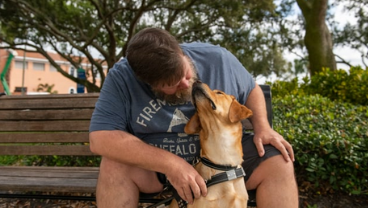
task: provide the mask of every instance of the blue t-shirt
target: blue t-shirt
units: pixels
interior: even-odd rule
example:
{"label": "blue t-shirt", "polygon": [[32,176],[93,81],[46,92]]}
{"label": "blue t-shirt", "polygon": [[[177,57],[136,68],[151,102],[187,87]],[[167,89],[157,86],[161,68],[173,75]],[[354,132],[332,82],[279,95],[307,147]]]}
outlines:
{"label": "blue t-shirt", "polygon": [[[184,127],[195,111],[194,107],[190,101],[182,104],[175,105],[168,103],[164,100],[157,98],[151,90],[150,86],[137,79],[127,60],[122,58],[109,72],[106,78],[92,116],[90,127],[90,132],[101,130],[119,130],[126,131],[138,137],[147,143],[169,151],[183,158],[189,162],[199,155],[199,139],[198,135],[188,135],[184,133]],[[192,61],[198,73],[198,76],[201,81],[209,85],[210,89],[218,89],[223,91],[228,94],[234,95],[239,102],[244,104],[251,90],[255,87],[255,83],[252,77],[237,59],[228,51],[222,47],[204,43],[187,43],[180,45],[183,51]]]}

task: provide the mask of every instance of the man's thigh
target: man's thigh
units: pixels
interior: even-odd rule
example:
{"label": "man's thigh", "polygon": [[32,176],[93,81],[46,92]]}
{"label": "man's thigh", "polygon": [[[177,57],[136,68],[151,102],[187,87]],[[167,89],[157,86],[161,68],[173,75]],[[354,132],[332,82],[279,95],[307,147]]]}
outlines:
{"label": "man's thigh", "polygon": [[117,162],[106,158],[102,158],[100,166],[100,177],[103,176],[108,177],[110,181],[114,181],[115,184],[120,184],[124,186],[137,188],[138,192],[149,193],[155,193],[159,192],[163,189],[163,185],[160,182],[157,177],[157,173],[152,171],[129,165]]}
{"label": "man's thigh", "polygon": [[246,175],[244,178],[246,183],[252,174],[255,169],[264,161],[272,157],[277,155],[281,155],[281,152],[271,145],[266,145],[264,146],[265,150],[265,155],[262,157],[259,156],[257,149],[253,141],[253,136],[255,136],[251,133],[248,133],[243,135],[242,141],[243,151],[243,161],[242,165]]}

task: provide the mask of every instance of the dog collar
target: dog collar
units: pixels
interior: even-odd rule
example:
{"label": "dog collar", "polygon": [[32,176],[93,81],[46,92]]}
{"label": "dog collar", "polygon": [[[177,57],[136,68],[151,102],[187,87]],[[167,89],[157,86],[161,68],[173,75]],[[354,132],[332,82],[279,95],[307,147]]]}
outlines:
{"label": "dog collar", "polygon": [[222,165],[216,164],[212,162],[208,159],[204,157],[200,157],[200,161],[205,165],[211,168],[218,170],[227,171],[232,170],[237,168],[237,166],[226,165]]}

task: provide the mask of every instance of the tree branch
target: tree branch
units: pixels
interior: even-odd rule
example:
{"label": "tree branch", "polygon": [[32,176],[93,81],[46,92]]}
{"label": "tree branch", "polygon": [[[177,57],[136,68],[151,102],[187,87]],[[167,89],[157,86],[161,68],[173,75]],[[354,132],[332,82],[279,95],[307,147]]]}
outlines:
{"label": "tree branch", "polygon": [[336,57],[340,59],[341,60],[336,62],[339,63],[340,63],[348,65],[350,67],[352,67],[352,65],[347,61],[340,56],[336,54],[334,54]]}

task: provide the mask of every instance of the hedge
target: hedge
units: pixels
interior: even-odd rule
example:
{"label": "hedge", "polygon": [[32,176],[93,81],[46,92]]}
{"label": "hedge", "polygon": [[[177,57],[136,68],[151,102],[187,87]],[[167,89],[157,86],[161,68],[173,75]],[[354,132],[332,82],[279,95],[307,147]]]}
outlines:
{"label": "hedge", "polygon": [[368,127],[367,122],[368,114],[368,110],[367,106],[355,105],[348,103],[334,102],[327,98],[317,95],[286,95],[285,97],[273,97],[274,121],[274,128],[281,134],[293,145],[296,159],[295,165],[296,173],[299,183],[307,181],[315,185],[316,189],[328,189],[337,190],[353,194],[359,194],[368,193]]}

